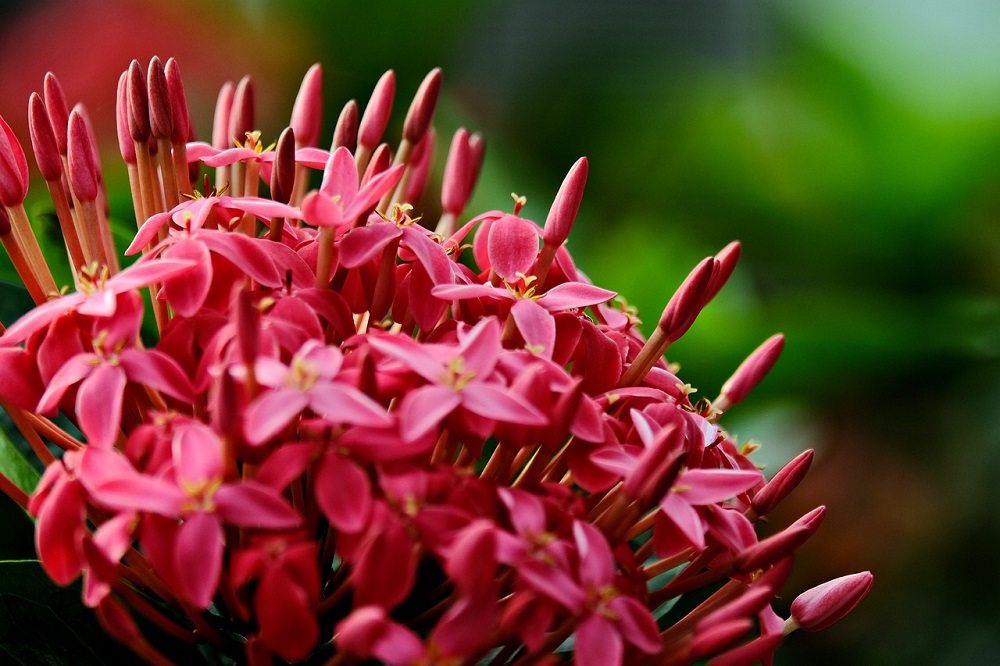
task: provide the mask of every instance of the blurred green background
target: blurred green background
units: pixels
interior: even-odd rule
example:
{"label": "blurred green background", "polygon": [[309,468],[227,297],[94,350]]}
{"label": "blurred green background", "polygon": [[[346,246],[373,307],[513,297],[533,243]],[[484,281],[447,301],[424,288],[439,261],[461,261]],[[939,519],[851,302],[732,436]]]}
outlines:
{"label": "blurred green background", "polygon": [[[735,238],[744,242],[744,256],[731,282],[668,356],[682,365],[681,376],[710,398],[747,353],[774,331],[787,334],[786,354],[758,391],[723,420],[731,431],[764,444],[755,458],[772,470],[807,446],[819,452],[812,473],[771,522],[779,528],[818,504],[828,505],[827,523],[799,554],[796,570],[776,608],[784,612],[796,592],[835,576],[871,568],[876,587],[852,617],[818,635],[789,637],[777,664],[1000,663],[1000,520],[996,479],[1000,476],[1000,237],[1000,48],[1000,4],[986,0],[916,3],[900,0],[819,2],[722,0],[640,1],[560,0],[327,3],[316,1],[231,3],[94,1],[90,3],[9,1],[0,6],[0,112],[27,143],[25,100],[49,68],[58,74],[71,101],[84,100],[104,139],[105,176],[116,192],[112,213],[132,224],[114,137],[114,92],[118,75],[132,58],[178,57],[201,138],[208,138],[217,86],[250,72],[258,84],[258,126],[272,138],[284,127],[302,74],[313,61],[323,62],[328,138],[340,107],[350,97],[365,103],[379,74],[392,67],[398,75],[396,128],[413,91],[430,67],[442,66],[446,83],[436,122],[438,175],[453,131],[461,125],[486,134],[487,160],[471,211],[510,206],[510,191],[529,197],[524,215],[542,222],[562,177],[578,156],[588,155],[591,167],[586,196],[570,244],[578,266],[598,284],[621,292],[651,326],[688,269]],[[5,302],[17,296],[5,285]]]}

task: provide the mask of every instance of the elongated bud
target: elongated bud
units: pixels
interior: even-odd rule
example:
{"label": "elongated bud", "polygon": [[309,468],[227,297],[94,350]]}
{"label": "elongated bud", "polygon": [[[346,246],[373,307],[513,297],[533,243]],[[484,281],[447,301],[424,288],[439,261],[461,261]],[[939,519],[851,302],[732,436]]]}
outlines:
{"label": "elongated bud", "polygon": [[140,632],[126,608],[112,597],[106,595],[94,609],[98,620],[104,630],[111,636],[123,644],[129,646],[143,639]]}
{"label": "elongated bud", "polygon": [[742,618],[750,618],[754,616],[768,604],[775,596],[774,590],[767,586],[761,586],[755,583],[753,586],[735,600],[710,613],[700,620],[696,626],[696,634],[699,629]]}
{"label": "elongated bud", "polygon": [[68,150],[67,137],[69,110],[62,87],[57,78],[52,72],[46,72],[43,84],[43,96],[50,123],[56,138],[60,155],[65,156]]}
{"label": "elongated bud", "polygon": [[542,234],[545,243],[556,246],[563,245],[569,234],[579,209],[587,179],[589,165],[586,157],[581,157],[571,168],[567,174],[555,197],[545,222]]}
{"label": "elongated bud", "polygon": [[739,241],[733,241],[723,248],[716,256],[716,267],[713,273],[712,283],[705,295],[704,302],[706,304],[713,299],[729,279],[738,262],[741,255],[742,248]]}
{"label": "elongated bud", "polygon": [[162,64],[158,56],[152,56],[147,71],[147,89],[149,105],[150,123],[152,135],[157,139],[169,138],[173,133],[173,122],[169,91],[165,72]]}
{"label": "elongated bud", "polygon": [[653,440],[640,456],[631,475],[626,479],[622,490],[626,497],[639,501],[641,506],[649,506],[663,499],[674,483],[687,457],[684,447],[684,434],[681,427],[667,426],[658,432]]}
{"label": "elongated bud", "polygon": [[357,141],[359,145],[371,150],[378,145],[388,123],[392,107],[395,90],[395,75],[393,70],[387,70],[377,82],[360,122]]}
{"label": "elongated bud", "polygon": [[128,95],[127,90],[128,72],[123,72],[119,79],[117,93],[116,114],[118,142],[121,155],[127,164],[135,165],[137,160],[135,149],[135,144],[130,133],[128,117]]}
{"label": "elongated bud", "polygon": [[789,526],[789,528],[795,528],[802,527],[808,529],[811,534],[818,530],[825,517],[826,511],[826,507],[821,505],[808,512],[801,517]]}
{"label": "elongated bud", "polygon": [[687,277],[669,301],[659,321],[658,326],[671,342],[680,338],[691,326],[705,304],[704,297],[711,285],[716,260],[711,257],[707,257],[698,264]]}
{"label": "elongated bud", "polygon": [[87,120],[79,104],[69,116],[68,147],[69,181],[74,194],[82,201],[93,201],[98,197],[99,184],[99,165],[95,159],[96,149],[91,142],[91,134],[87,125]]}
{"label": "elongated bud", "polygon": [[752,628],[753,622],[747,618],[741,618],[702,627],[701,631],[696,630],[689,647],[689,656],[693,661],[712,655],[733,645]]}
{"label": "elongated bud", "polygon": [[28,181],[28,169],[26,157],[20,144],[7,122],[0,115],[0,203],[6,206],[16,206],[22,203],[27,193]]}
{"label": "elongated bud", "polygon": [[292,129],[300,147],[315,147],[318,143],[322,120],[322,69],[320,64],[316,63],[310,67],[304,77],[294,103],[290,123]]}
{"label": "elongated bud", "polygon": [[485,139],[480,132],[475,132],[469,136],[469,156],[471,176],[470,192],[475,189],[475,185],[478,180],[484,160],[486,146]]}
{"label": "elongated bud", "polygon": [[873,584],[873,576],[869,570],[832,580],[810,589],[796,597],[791,606],[791,617],[785,627],[786,634],[798,627],[809,632],[823,630],[849,614],[868,594]]}
{"label": "elongated bud", "polygon": [[62,174],[62,162],[55,134],[53,130],[43,101],[39,93],[32,93],[29,99],[29,129],[35,160],[44,179],[48,182],[53,182],[59,180]]}
{"label": "elongated bud", "polygon": [[769,663],[767,660],[781,643],[783,638],[782,634],[768,634],[733,649],[714,658],[708,662],[709,666],[744,666],[748,664]]}
{"label": "elongated bud", "polygon": [[255,127],[254,107],[255,89],[251,78],[248,74],[242,78],[237,85],[235,90],[229,117],[227,143],[230,148],[234,139],[243,141],[246,133],[254,131]]}
{"label": "elongated bud", "polygon": [[752,507],[759,516],[767,515],[789,494],[801,483],[809,469],[815,453],[811,449],[801,453],[779,470],[769,482],[757,492],[752,501]]}
{"label": "elongated bud", "polygon": [[371,178],[388,169],[391,165],[392,157],[388,144],[383,143],[378,146],[372,155],[365,173],[362,179],[362,184],[367,183]]}
{"label": "elongated bud", "polygon": [[229,128],[229,117],[232,109],[235,90],[235,85],[230,81],[226,81],[220,89],[215,108],[212,137],[212,146],[221,150],[231,147],[232,137],[228,134]]}
{"label": "elongated bud", "polygon": [[440,68],[434,68],[426,76],[418,89],[410,106],[404,121],[403,137],[415,145],[427,130],[434,112],[440,91],[442,78]]}
{"label": "elongated bud", "polygon": [[767,567],[790,554],[804,544],[814,531],[806,527],[793,525],[778,533],[763,540],[739,554],[734,561],[735,570],[739,573],[749,573]]}
{"label": "elongated bud", "polygon": [[275,150],[275,156],[272,168],[270,184],[271,198],[282,203],[288,203],[293,192],[295,177],[295,155],[296,137],[293,128],[289,127],[284,130],[279,137]]}
{"label": "elongated bud", "polygon": [[741,402],[746,396],[772,369],[783,349],[785,340],[783,334],[775,334],[766,340],[744,360],[734,373],[723,385],[720,392],[720,399],[715,402],[714,406],[721,411]]}
{"label": "elongated bud", "polygon": [[176,144],[188,141],[191,133],[191,123],[190,114],[179,66],[174,58],[169,58],[166,62],[164,69],[170,103],[172,123],[171,141]]}
{"label": "elongated bud", "polygon": [[129,67],[127,89],[129,130],[133,140],[142,143],[149,139],[151,132],[148,103],[148,97],[144,72],[138,60],[133,60]]}
{"label": "elongated bud", "polygon": [[402,194],[402,202],[416,202],[420,200],[426,185],[434,152],[435,132],[431,126],[425,133],[414,149],[409,160],[410,170],[405,183],[405,189]]}
{"label": "elongated bud", "polygon": [[469,132],[464,128],[460,128],[455,134],[450,146],[443,176],[441,201],[443,211],[459,216],[467,204],[471,189]]}
{"label": "elongated bud", "polygon": [[353,152],[356,148],[358,140],[358,107],[355,100],[349,100],[343,108],[339,116],[335,128],[331,148],[331,152],[340,147],[346,147]]}

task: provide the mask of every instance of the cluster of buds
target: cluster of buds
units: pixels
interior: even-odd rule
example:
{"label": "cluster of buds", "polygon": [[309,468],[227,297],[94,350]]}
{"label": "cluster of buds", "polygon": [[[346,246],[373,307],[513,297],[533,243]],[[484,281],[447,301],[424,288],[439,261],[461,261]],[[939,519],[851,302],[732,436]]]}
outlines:
{"label": "cluster of buds", "polygon": [[[823,629],[849,612],[871,587],[869,572],[828,582],[797,598],[786,621],[772,609],[797,550],[821,524],[823,506],[765,537],[756,524],[801,482],[813,457],[807,450],[768,480],[717,419],[765,377],[783,348],[781,335],[769,339],[738,368],[715,401],[695,401],[663,354],[728,280],[741,250],[736,242],[700,263],[674,294],[648,340],[633,309],[578,271],[564,245],[580,205],[589,166],[584,158],[572,165],[542,227],[518,214],[525,200],[463,220],[483,159],[483,139],[460,128],[447,155],[436,227],[414,214],[424,195],[435,142],[431,121],[442,78],[434,69],[415,92],[395,151],[383,140],[396,88],[392,71],[382,76],[362,114],[353,100],[340,113],[330,150],[320,148],[321,69],[315,65],[303,81],[288,128],[267,148],[254,122],[254,87],[249,77],[221,89],[210,144],[196,141],[177,62],[153,59],[146,68],[134,61],[119,81],[117,112],[121,154],[127,164],[138,230],[125,254],[142,256],[122,270],[115,250],[94,136],[84,107],[69,108],[52,74],[29,104],[32,152],[51,193],[75,282],[75,291],[58,290],[23,208],[28,182],[27,158],[7,124],[0,120],[0,237],[36,306],[0,336],[0,401],[46,469],[31,496],[0,475],[1,488],[36,518],[36,549],[45,572],[60,585],[83,577],[82,595],[108,632],[150,663],[171,663],[162,640],[150,641],[150,630],[254,664],[301,661],[347,664],[375,659],[388,664],[555,664],[572,652],[580,666],[765,662],[789,631]],[[310,192],[310,177],[321,170],[320,188]]]}

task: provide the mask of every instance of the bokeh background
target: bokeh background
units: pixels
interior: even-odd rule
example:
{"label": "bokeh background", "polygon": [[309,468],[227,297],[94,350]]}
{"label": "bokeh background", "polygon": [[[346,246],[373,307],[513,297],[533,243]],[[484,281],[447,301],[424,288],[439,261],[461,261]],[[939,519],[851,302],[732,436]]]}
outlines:
{"label": "bokeh background", "polygon": [[[446,84],[435,124],[441,158],[457,126],[484,132],[488,158],[471,210],[510,206],[510,191],[528,196],[524,215],[541,221],[567,168],[582,154],[590,158],[589,185],[570,245],[578,265],[598,284],[622,292],[651,327],[672,292],[695,263],[736,238],[744,242],[744,257],[731,282],[669,354],[685,378],[709,399],[746,354],[774,331],[787,334],[786,351],[776,369],[752,397],[725,417],[729,430],[762,443],[756,459],[772,470],[806,447],[818,451],[810,477],[771,520],[781,527],[820,503],[828,506],[827,522],[801,552],[780,609],[800,590],[835,576],[871,568],[877,581],[869,598],[846,620],[819,635],[792,635],[779,655],[778,664],[1000,664],[1000,514],[997,510],[1000,473],[1000,97],[1000,5],[990,0],[953,0],[948,3],[764,0],[554,0],[331,3],[322,0],[242,3],[8,0],[0,5],[0,112],[27,143],[26,100],[50,68],[60,77],[70,101],[83,100],[106,141],[103,163],[113,195],[112,211],[126,230],[133,222],[114,140],[114,93],[118,75],[132,58],[177,57],[201,137],[209,137],[215,95],[221,82],[250,73],[258,85],[258,126],[272,138],[285,126],[301,76],[313,61],[323,62],[328,138],[340,107],[350,97],[365,103],[378,76],[389,67],[398,73],[397,116],[429,68],[442,66]],[[4,265],[1,318],[9,323],[24,300]],[[0,539],[0,551],[16,554],[31,544],[14,514]],[[44,218],[43,199],[28,206]]]}

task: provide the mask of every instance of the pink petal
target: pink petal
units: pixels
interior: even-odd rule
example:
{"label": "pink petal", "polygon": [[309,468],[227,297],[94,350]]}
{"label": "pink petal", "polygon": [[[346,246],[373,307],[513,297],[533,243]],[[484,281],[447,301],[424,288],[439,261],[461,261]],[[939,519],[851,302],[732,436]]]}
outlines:
{"label": "pink petal", "polygon": [[333,422],[360,426],[381,427],[389,426],[393,423],[383,407],[360,391],[349,386],[326,382],[318,382],[309,393],[309,406],[319,415]]}
{"label": "pink petal", "polygon": [[162,292],[163,296],[180,316],[193,317],[203,305],[211,287],[213,272],[209,250],[203,243],[189,239],[180,239],[167,250],[166,256],[173,260],[186,260],[190,262],[191,267],[183,276],[177,276],[164,280]]}
{"label": "pink petal", "polygon": [[505,215],[493,223],[489,230],[487,245],[490,263],[494,272],[507,283],[514,283],[518,281],[518,274],[527,274],[536,260],[538,252],[538,229],[533,223],[513,215]]}
{"label": "pink petal", "polygon": [[73,309],[86,298],[81,293],[73,293],[44,303],[32,309],[13,323],[0,338],[0,343],[4,346],[16,346],[25,340],[37,331],[48,325],[59,316]]}
{"label": "pink petal", "polygon": [[610,547],[602,533],[589,523],[576,520],[573,524],[573,533],[580,559],[580,577],[581,581],[598,589],[611,583],[613,579],[615,563]]}
{"label": "pink petal", "polygon": [[300,391],[290,388],[283,388],[270,391],[264,393],[248,406],[244,413],[244,435],[250,444],[262,444],[280,432],[309,405],[309,397]]}
{"label": "pink petal", "polygon": [[692,545],[699,549],[705,547],[704,534],[705,527],[698,513],[692,506],[672,492],[668,492],[659,505],[663,511],[688,541]]}
{"label": "pink petal", "polygon": [[567,282],[555,286],[543,295],[539,302],[546,310],[553,312],[591,306],[603,303],[615,297],[618,293],[579,282]]}
{"label": "pink petal", "polygon": [[445,418],[463,402],[462,396],[455,392],[445,388],[436,386],[425,386],[408,392],[404,397],[398,410],[400,416],[401,432],[404,439],[410,442],[415,441],[428,432],[438,427]]}
{"label": "pink petal", "polygon": [[124,370],[119,366],[108,364],[101,364],[82,382],[77,393],[76,410],[80,428],[86,437],[89,444],[98,447],[112,447],[121,427],[123,395],[127,381]]}
{"label": "pink petal", "polygon": [[271,488],[252,481],[244,481],[237,484],[225,485],[219,488],[214,497],[218,514],[228,523],[244,527],[263,529],[288,529],[300,526],[302,519],[298,512],[287,503],[282,496]]}
{"label": "pink petal", "polygon": [[608,603],[608,608],[618,616],[618,627],[622,637],[629,643],[647,654],[656,654],[661,648],[660,631],[648,608],[636,599],[622,593]]}
{"label": "pink petal", "polygon": [[555,346],[556,332],[555,320],[539,303],[529,299],[519,299],[511,309],[511,314],[529,350],[544,358],[551,359],[553,350]]}
{"label": "pink petal", "polygon": [[539,426],[548,424],[546,416],[505,389],[497,386],[478,383],[468,385],[461,393],[463,407],[473,413],[490,419],[524,425]]}
{"label": "pink petal", "polygon": [[356,534],[366,527],[371,516],[372,502],[371,486],[367,474],[350,461],[334,453],[327,453],[317,469],[315,480],[315,495],[317,503],[323,513],[329,520],[331,525],[341,532],[349,534]]}
{"label": "pink petal", "polygon": [[224,470],[223,455],[223,443],[211,428],[199,423],[185,427],[175,434],[172,443],[172,454],[177,471],[178,483],[183,484],[197,485],[222,478]]}
{"label": "pink petal", "polygon": [[695,505],[704,505],[713,504],[733,497],[748,490],[764,479],[760,471],[746,470],[720,469],[689,469],[678,476],[672,491],[688,503]]}
{"label": "pink petal", "polygon": [[59,585],[67,585],[79,575],[84,565],[82,541],[86,533],[85,524],[85,494],[83,488],[79,482],[63,477],[55,485],[38,513],[37,527],[35,535],[36,548],[43,567],[48,575]]}
{"label": "pink petal", "polygon": [[514,301],[515,297],[507,289],[501,289],[487,285],[444,284],[435,286],[431,291],[431,295],[442,300],[459,300],[485,298],[495,301],[508,300]]}
{"label": "pink petal", "polygon": [[405,246],[415,255],[434,284],[443,284],[449,282],[452,278],[454,264],[445,251],[442,245],[434,241],[423,231],[413,225],[403,229]]}
{"label": "pink petal", "polygon": [[354,268],[380,257],[383,251],[393,239],[401,238],[403,231],[392,222],[380,222],[369,226],[352,229],[343,236],[338,245],[340,264],[347,268]]}
{"label": "pink petal", "polygon": [[222,562],[225,545],[222,525],[216,516],[205,512],[198,512],[189,516],[179,528],[173,548],[173,562],[175,570],[180,573],[177,582],[180,594],[197,608],[206,609],[211,603],[217,589],[222,569]]}
{"label": "pink petal", "polygon": [[596,613],[590,613],[577,627],[574,655],[578,666],[621,666],[624,652],[622,639],[614,625],[607,619]]}
{"label": "pink petal", "polygon": [[477,377],[481,379],[492,373],[502,349],[501,340],[501,328],[498,319],[491,317],[482,320],[460,338],[460,343],[456,353],[464,360],[464,371],[473,373]]}
{"label": "pink petal", "polygon": [[282,660],[296,662],[305,658],[309,654],[319,638],[320,632],[312,602],[304,590],[295,583],[281,567],[270,567],[262,577],[255,593],[255,608],[261,639],[280,656]]}
{"label": "pink petal", "polygon": [[193,399],[194,389],[186,373],[174,359],[164,353],[154,349],[148,350],[128,349],[119,353],[119,363],[131,381],[147,386],[181,401],[189,402]]}
{"label": "pink petal", "polygon": [[51,379],[45,391],[40,398],[35,411],[44,414],[54,411],[65,392],[73,385],[90,375],[100,361],[96,354],[78,354],[65,362]]}
{"label": "pink petal", "polygon": [[402,176],[405,166],[401,164],[393,167],[370,179],[361,189],[350,203],[345,213],[347,218],[354,219],[376,204],[382,197],[394,188]]}
{"label": "pink petal", "polygon": [[354,197],[358,190],[359,176],[354,159],[347,147],[340,147],[331,154],[324,170],[320,193],[327,197],[340,196],[348,201],[342,201],[342,205],[347,205]]}

